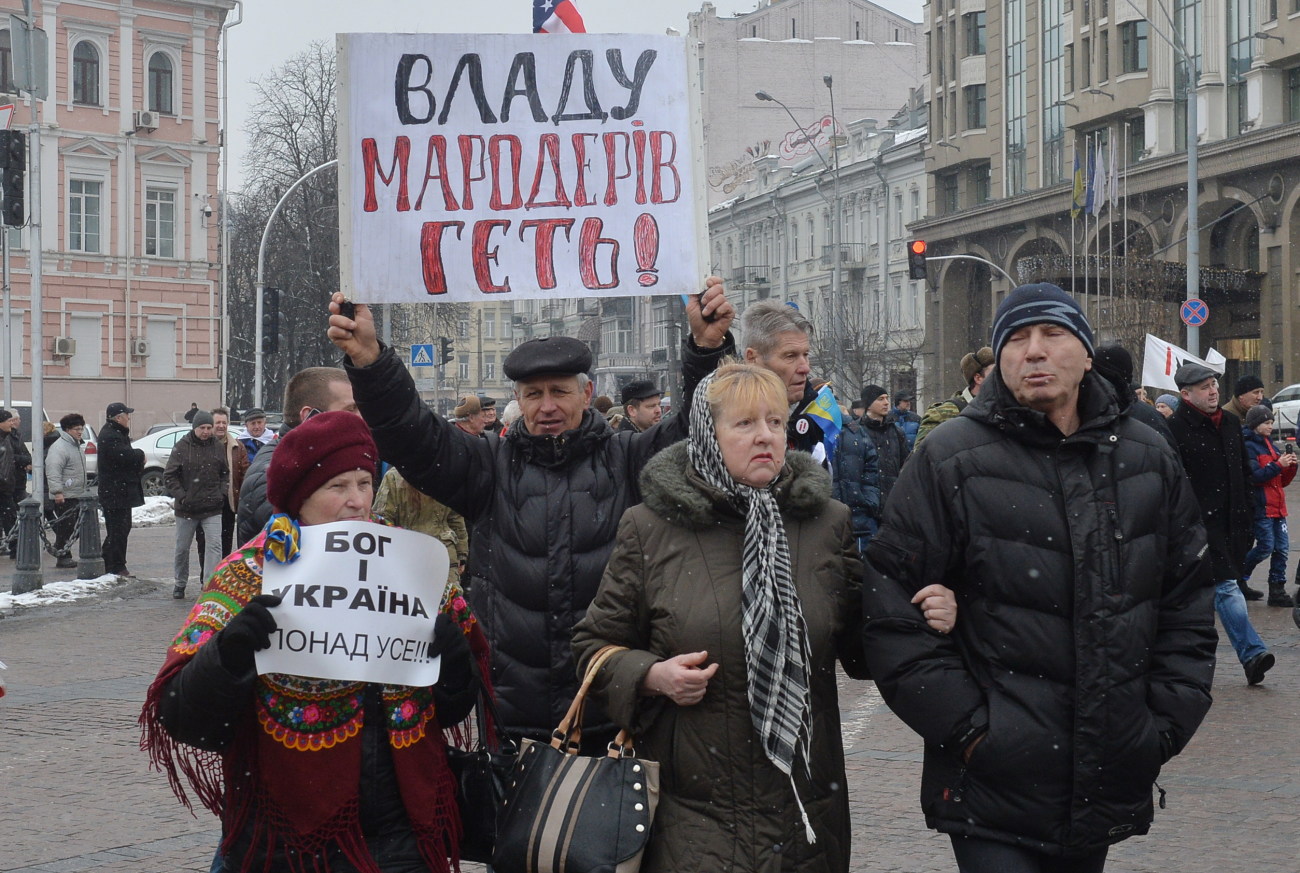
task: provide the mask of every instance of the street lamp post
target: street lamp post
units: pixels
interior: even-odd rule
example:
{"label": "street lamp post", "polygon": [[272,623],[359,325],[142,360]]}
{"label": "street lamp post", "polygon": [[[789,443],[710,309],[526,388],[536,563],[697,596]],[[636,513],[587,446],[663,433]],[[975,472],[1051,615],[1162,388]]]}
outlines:
{"label": "street lamp post", "polygon": [[[831,148],[834,158],[832,208],[834,212],[832,224],[832,237],[833,255],[831,300],[832,324],[844,325],[845,317],[842,296],[842,213],[838,123],[835,110],[833,83],[833,76],[827,75],[822,79],[830,94],[831,117],[832,123]],[[841,380],[846,378],[843,363],[843,345],[836,340],[832,346],[837,375]]]}
{"label": "street lamp post", "polygon": [[[833,195],[828,201],[820,185],[816,185],[819,196],[830,205],[833,211],[832,224],[832,238],[833,254],[831,300],[830,305],[832,317],[827,326],[832,326],[841,315],[839,302],[841,277],[840,227],[841,223],[840,193],[839,188],[840,181],[838,147],[835,138],[837,132],[833,130],[831,142],[835,157],[834,168],[827,160],[818,147],[814,139],[805,135],[805,139],[813,148],[827,172],[831,172],[833,181]],[[787,105],[767,92],[759,90],[754,96],[761,101],[774,102],[784,110],[798,130],[802,131],[806,129],[801,125]],[[837,376],[842,376],[842,351],[838,342],[832,342],[830,346],[833,366]],[[836,125],[834,109],[832,77],[826,76],[822,79],[831,93],[832,113],[832,124]]]}
{"label": "street lamp post", "polygon": [[337,166],[339,160],[335,159],[322,164],[306,172],[289,187],[279,200],[268,217],[261,239],[258,252],[257,285],[255,297],[254,386],[253,406],[262,407],[263,371],[262,331],[265,251],[269,237],[269,230],[276,216],[289,197],[299,186],[316,173],[331,167]]}
{"label": "street lamp post", "polygon": [[[1187,101],[1186,124],[1187,156],[1187,223],[1185,301],[1199,297],[1199,276],[1200,242],[1198,187],[1198,115],[1197,96],[1199,71],[1172,17],[1161,0],[1151,0],[1152,4],[1159,8],[1169,26],[1169,37],[1157,28],[1149,28],[1176,52],[1187,68]],[[1191,354],[1199,356],[1199,327],[1188,324],[1186,331],[1186,347]],[[1131,0],[1126,1],[1142,18],[1148,15]]]}

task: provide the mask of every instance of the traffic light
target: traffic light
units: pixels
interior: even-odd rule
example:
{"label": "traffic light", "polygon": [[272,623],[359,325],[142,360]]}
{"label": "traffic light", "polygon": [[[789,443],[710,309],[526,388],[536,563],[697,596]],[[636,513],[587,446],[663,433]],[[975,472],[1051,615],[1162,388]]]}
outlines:
{"label": "traffic light", "polygon": [[440,349],[439,362],[442,366],[453,360],[453,340],[446,338],[439,338],[439,345]]}
{"label": "traffic light", "polygon": [[26,167],[26,134],[20,131],[0,130],[0,190],[3,194],[3,204],[0,208],[0,223],[9,226],[21,226],[25,223],[24,182]]}
{"label": "traffic light", "polygon": [[279,348],[280,316],[279,308],[281,293],[281,289],[268,287],[262,290],[262,334],[261,338],[262,346],[262,351],[264,355],[277,353]]}
{"label": "traffic light", "polygon": [[926,256],[927,252],[927,243],[923,240],[914,240],[908,243],[908,262],[909,278],[915,280],[923,280],[927,278]]}

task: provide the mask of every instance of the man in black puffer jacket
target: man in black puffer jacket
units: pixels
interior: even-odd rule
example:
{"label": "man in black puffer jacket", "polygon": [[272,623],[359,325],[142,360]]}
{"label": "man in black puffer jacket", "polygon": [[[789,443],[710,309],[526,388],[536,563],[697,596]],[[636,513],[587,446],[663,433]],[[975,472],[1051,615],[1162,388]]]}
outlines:
{"label": "man in black puffer jacket", "polygon": [[[897,483],[908,499],[891,501],[871,547],[863,593],[867,660],[887,702],[926,741],[921,799],[928,825],[951,836],[959,866],[967,873],[1021,873],[1044,870],[1101,871],[1109,845],[1148,831],[1153,817],[1152,785],[1162,765],[1185,747],[1209,708],[1216,640],[1206,536],[1194,495],[1176,456],[1156,431],[1120,413],[1112,388],[1091,370],[1092,330],[1075,300],[1053,285],[1016,288],[999,307],[993,330],[997,367],[974,402],[918,445]],[[936,581],[955,589],[960,611],[951,637],[931,632],[909,601],[915,591]]]}
{"label": "man in black puffer jacket", "polygon": [[[533,340],[516,347],[503,365],[524,415],[502,436],[471,437],[427,408],[398,357],[378,343],[368,308],[357,304],[355,320],[332,315],[329,336],[349,356],[346,366],[361,413],[370,426],[380,452],[413,486],[464,516],[471,529],[469,600],[491,643],[492,677],[503,725],[517,736],[546,740],[566,712],[578,687],[570,633],[593,599],[614,544],[622,512],[640,501],[637,479],[645,463],[659,450],[686,437],[693,389],[735,346],[728,330],[735,313],[718,279],[710,279],[702,296],[691,298],[687,308],[692,334],[683,351],[683,406],[673,415],[642,433],[617,433],[589,406],[591,353],[585,343],[564,336]],[[600,749],[616,732],[606,716],[589,706],[583,746]],[[336,314],[343,295],[336,295],[330,310]]]}

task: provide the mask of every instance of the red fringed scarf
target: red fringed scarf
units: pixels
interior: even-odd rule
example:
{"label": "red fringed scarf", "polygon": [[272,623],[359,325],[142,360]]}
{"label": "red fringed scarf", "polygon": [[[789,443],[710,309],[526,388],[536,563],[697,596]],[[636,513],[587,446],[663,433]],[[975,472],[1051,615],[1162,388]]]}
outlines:
{"label": "red fringed scarf", "polygon": [[[159,704],[169,684],[193,657],[261,588],[265,532],[220,563],[168,651],[165,662],[149,690],[141,717],[141,748],[150,754],[154,767],[166,773],[174,794],[192,811],[184,783],[188,783],[202,805],[221,818],[225,835],[221,851],[227,852],[252,819],[253,852],[243,859],[243,870],[261,869],[257,854],[269,862],[281,842],[294,870],[321,869],[327,848],[335,845],[360,872],[379,873],[361,832],[359,816],[360,755],[364,684],[273,674],[258,676],[253,706],[237,729],[234,741],[222,752],[205,751],[174,741],[159,721]],[[399,791],[425,862],[432,871],[459,870],[460,823],[455,798],[455,783],[447,763],[445,741],[468,749],[470,740],[465,728],[439,731],[431,688],[383,686],[382,703]],[[447,599],[446,611],[461,624],[484,677],[488,676],[486,639],[457,589]]]}

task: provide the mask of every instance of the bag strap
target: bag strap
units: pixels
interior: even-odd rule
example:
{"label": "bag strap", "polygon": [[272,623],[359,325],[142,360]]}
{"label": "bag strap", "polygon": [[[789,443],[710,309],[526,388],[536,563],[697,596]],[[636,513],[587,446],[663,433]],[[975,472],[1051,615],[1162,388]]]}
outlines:
{"label": "bag strap", "polygon": [[[510,756],[516,755],[518,747],[503,726],[497,707],[494,695],[489,691],[485,683],[480,679],[475,705],[475,715],[478,741],[480,748],[493,752],[497,752]],[[487,722],[489,716],[493,727],[494,738],[488,736]],[[478,672],[477,664],[474,671]],[[495,738],[495,745],[491,742]]]}
{"label": "bag strap", "polygon": [[621,651],[626,651],[628,647],[617,645],[607,645],[599,650],[590,660],[582,682],[566,714],[557,728],[553,731],[550,746],[571,755],[576,755],[580,745],[587,693],[597,674],[611,656]]}

